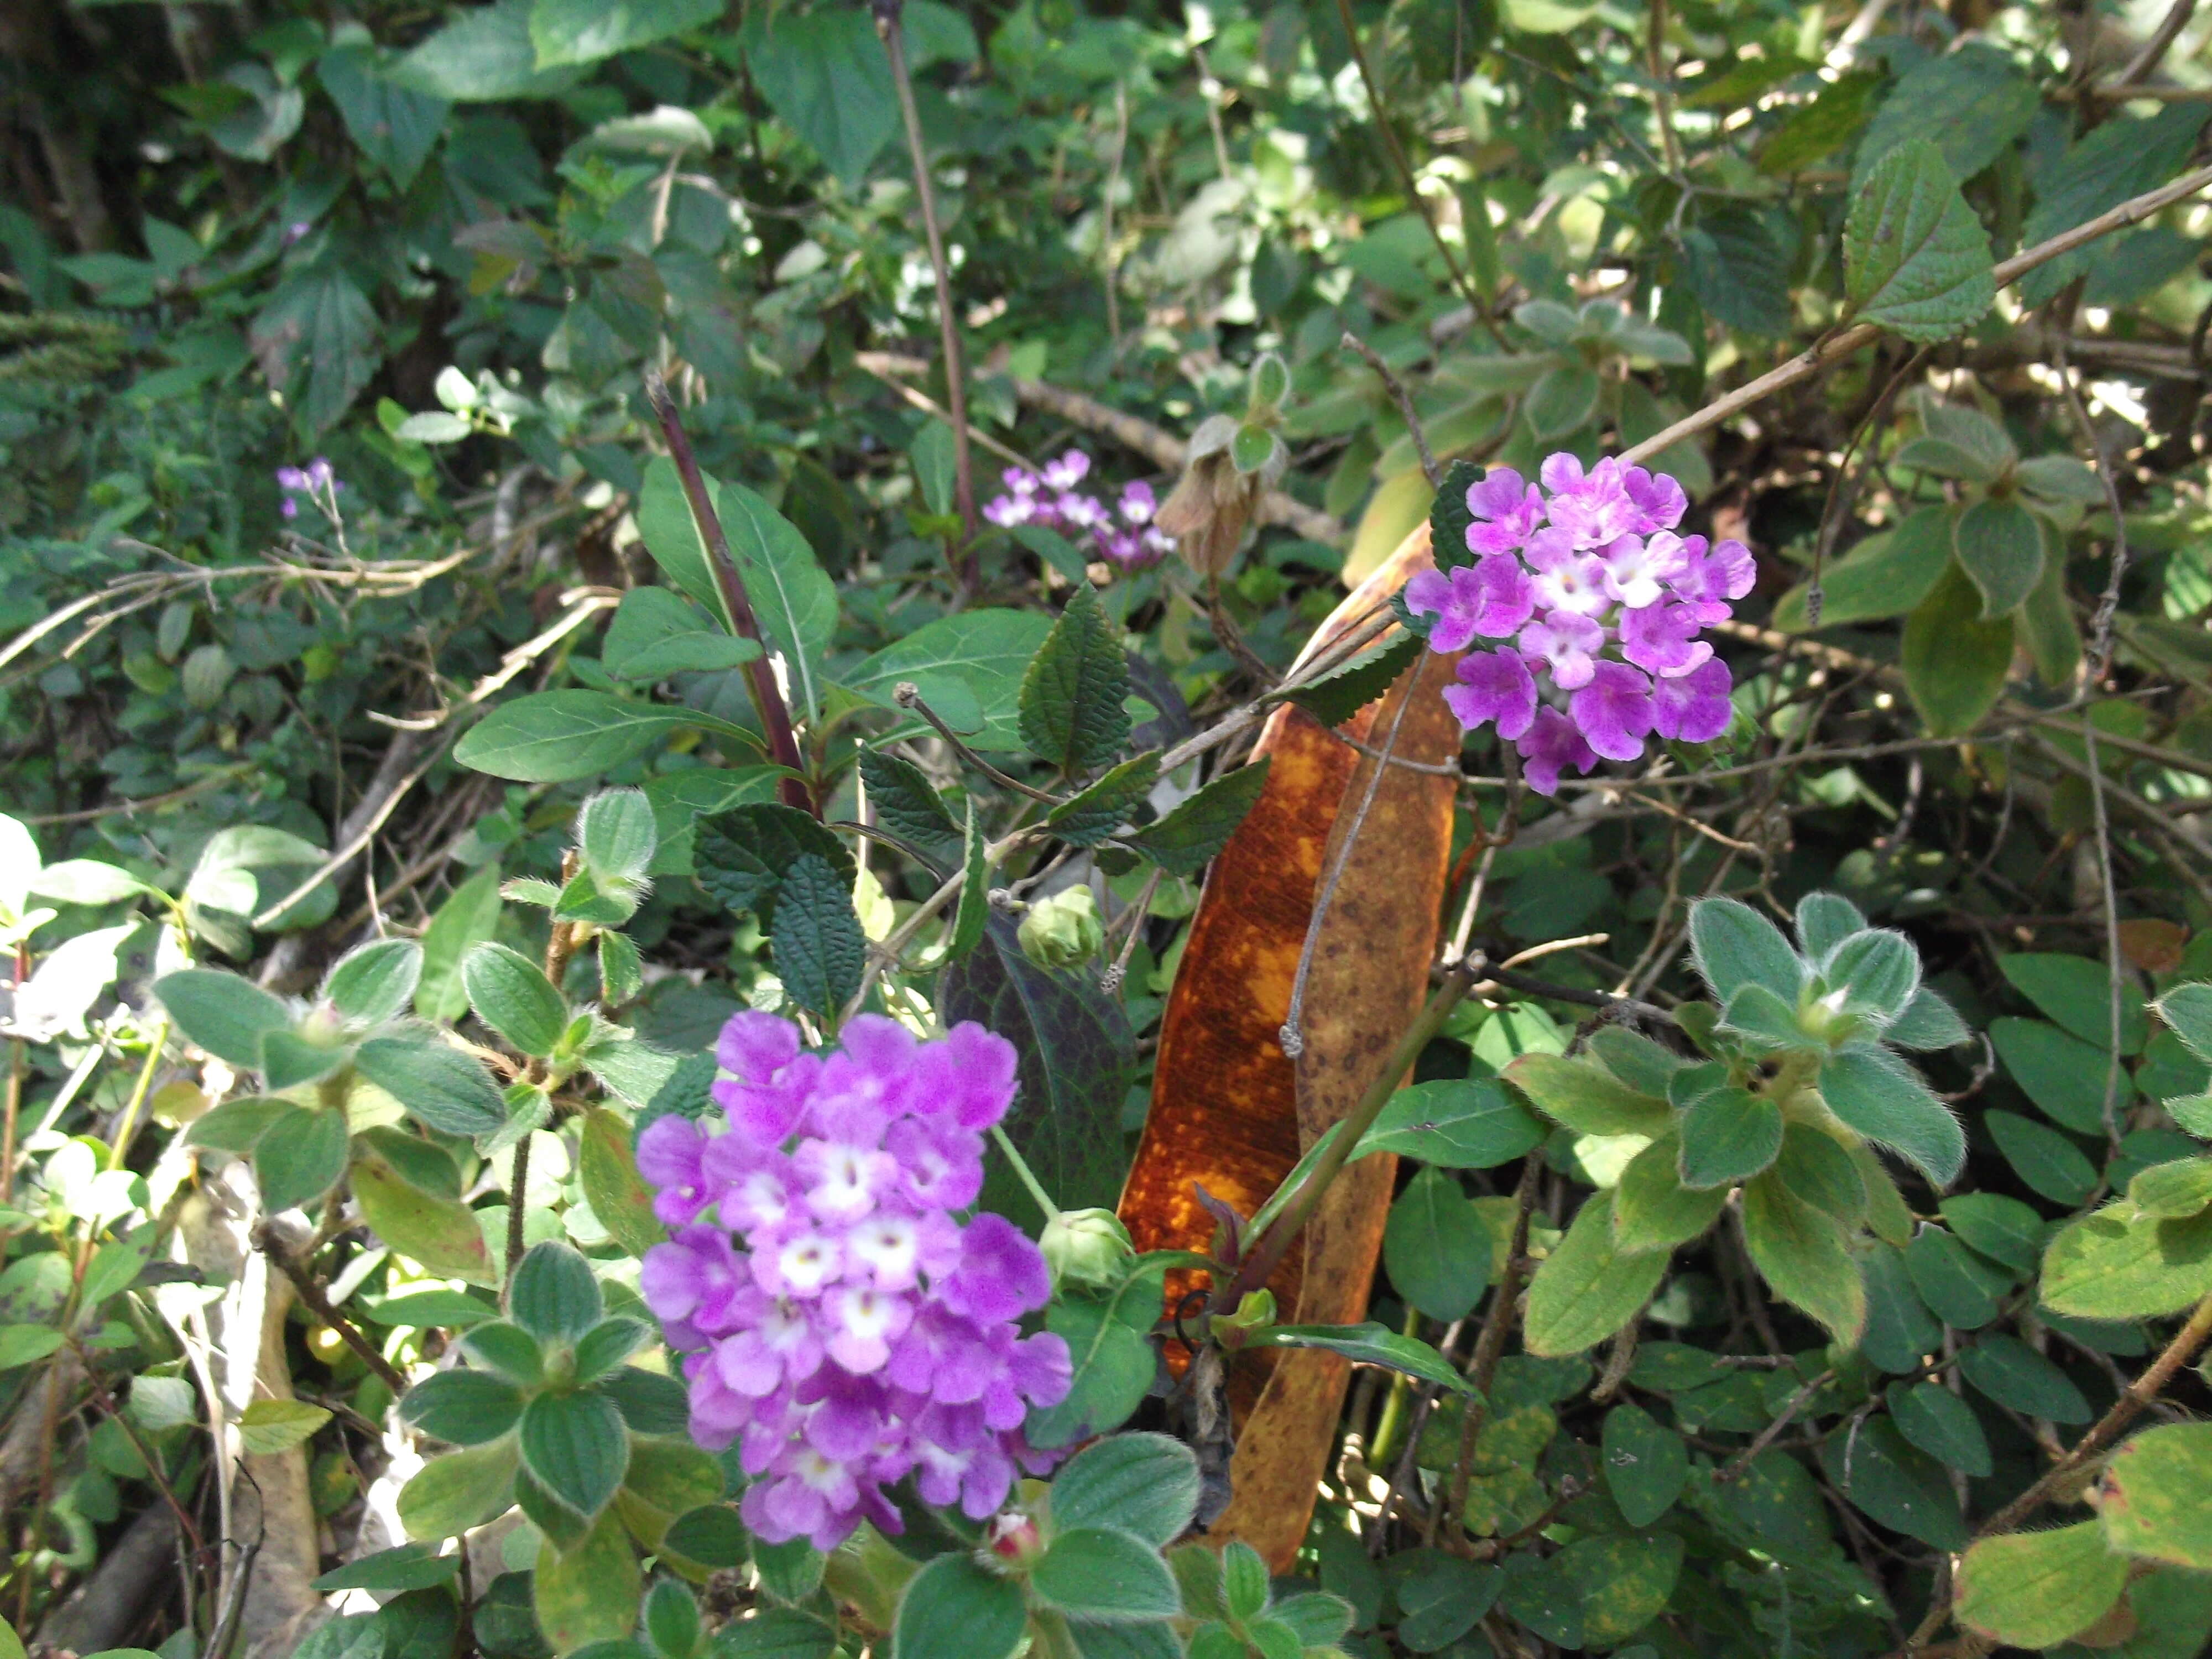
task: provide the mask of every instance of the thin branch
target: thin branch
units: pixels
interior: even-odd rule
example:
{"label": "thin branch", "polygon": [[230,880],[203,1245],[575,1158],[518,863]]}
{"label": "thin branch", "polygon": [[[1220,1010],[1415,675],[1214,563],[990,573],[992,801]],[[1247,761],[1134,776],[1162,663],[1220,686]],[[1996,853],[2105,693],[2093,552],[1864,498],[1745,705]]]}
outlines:
{"label": "thin branch", "polygon": [[1425,1542],[1435,1543],[1443,1517],[1449,1512],[1453,1522],[1447,1542],[1463,1553],[1466,1547],[1463,1520],[1476,1443],[1486,1414],[1488,1387],[1516,1315],[1516,1304],[1530,1267],[1527,1254],[1529,1230],[1544,1166],[1541,1152],[1532,1152],[1525,1158],[1515,1195],[1516,1212],[1504,1271],[1496,1287],[1467,1373],[1474,1391],[1464,1406],[1457,1455],[1447,1485],[1445,1500],[1429,1516]]}
{"label": "thin branch", "polygon": [[408,1390],[407,1380],[369,1340],[330,1303],[325,1291],[304,1263],[292,1255],[266,1220],[256,1231],[255,1242],[269,1259],[291,1282],[302,1304],[346,1344],[392,1390],[395,1399]]}
{"label": "thin branch", "polygon": [[1358,355],[1381,380],[1395,400],[1407,427],[1425,477],[1432,490],[1442,488],[1443,472],[1432,452],[1411,394],[1377,352],[1352,332],[1346,331],[1341,337],[1340,344]]}
{"label": "thin branch", "polygon": [[873,20],[888,56],[910,155],[938,300],[941,349],[954,445],[956,505],[963,524],[962,580],[972,583],[974,567],[973,541],[976,528],[973,465],[966,416],[966,376],[958,331],[958,321],[922,131],[902,42],[902,0],[872,0]]}
{"label": "thin branch", "polygon": [[805,768],[790,714],[769,660],[769,650],[704,479],[665,381],[656,371],[647,371],[644,385],[675,465],[733,632],[761,647],[760,653],[744,666],[747,686],[775,762],[796,775],[780,778],[778,787],[784,804],[820,816],[804,777]]}

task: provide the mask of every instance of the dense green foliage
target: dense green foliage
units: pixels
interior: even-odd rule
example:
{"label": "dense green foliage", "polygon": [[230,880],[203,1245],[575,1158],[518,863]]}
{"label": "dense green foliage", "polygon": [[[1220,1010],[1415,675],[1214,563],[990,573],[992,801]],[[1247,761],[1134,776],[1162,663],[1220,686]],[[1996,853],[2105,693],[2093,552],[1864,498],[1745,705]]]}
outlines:
{"label": "dense green foliage", "polygon": [[[2109,7],[1325,0],[1178,8],[532,0],[357,9],[37,2],[0,22],[0,945],[7,1074],[0,1182],[0,1651],[645,1659],[1188,1659],[1589,1651],[1650,1659],[2029,1650],[2185,1659],[2212,1640],[2212,1426],[2198,1358],[2212,1324],[2212,509],[2205,501],[2207,26],[2191,3]],[[1391,1070],[1261,1208],[1197,1249],[1134,1253],[1115,1218],[1207,866],[1267,798],[1257,716],[1284,702],[1337,725],[1398,683],[1429,623],[1401,600],[1320,647],[1316,627],[1425,523],[1440,566],[1467,564],[1470,484],[1553,454],[1636,456],[1687,491],[1685,530],[1751,544],[1757,581],[1709,635],[1735,677],[1726,730],[1532,793],[1511,746],[1477,730],[1460,752],[1434,997]],[[825,1041],[863,1010],[925,1029],[978,1020],[1014,1044],[1020,1087],[980,1201],[1043,1239],[1073,1382],[1023,1432],[1065,1461],[986,1520],[921,1501],[829,1553],[748,1534],[741,1456],[702,1449],[640,1264],[668,1235],[636,1149],[654,1121],[708,1113],[717,1030],[742,1007],[790,1014]],[[1358,1365],[1295,1562],[1200,1533],[1229,1498],[1227,1412],[1263,1348],[1334,1352]],[[1263,1283],[1340,1170],[1386,1152],[1401,1160],[1365,1322],[1295,1325]],[[993,507],[1069,450],[1103,525]]]}

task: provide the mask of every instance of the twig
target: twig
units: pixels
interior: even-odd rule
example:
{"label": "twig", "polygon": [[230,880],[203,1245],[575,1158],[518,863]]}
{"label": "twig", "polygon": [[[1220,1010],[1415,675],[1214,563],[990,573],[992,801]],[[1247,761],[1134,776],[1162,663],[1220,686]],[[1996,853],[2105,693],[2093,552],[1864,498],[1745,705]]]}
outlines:
{"label": "twig", "polygon": [[769,650],[678,414],[664,380],[656,371],[647,371],[644,385],[674,463],[733,632],[761,647],[760,653],[744,666],[747,685],[775,762],[796,775],[781,777],[777,788],[784,804],[820,816],[804,777],[805,767],[788,709],[769,660]]}
{"label": "twig", "polygon": [[964,585],[972,585],[975,571],[972,544],[976,527],[972,453],[967,432],[965,370],[958,333],[958,322],[921,127],[903,47],[902,23],[903,0],[872,0],[873,21],[888,57],[909,151],[938,300],[944,370],[954,441],[955,501],[963,529],[960,576]]}
{"label": "twig", "polygon": [[1001,786],[1048,805],[1058,805],[1058,798],[1005,774],[973,750],[921,696],[918,688],[909,682],[899,682],[894,688],[894,700],[898,706],[919,714],[945,741],[959,759]]}
{"label": "twig", "polygon": [[1341,335],[1340,344],[1358,355],[1382,382],[1394,398],[1408,428],[1427,482],[1432,489],[1441,489],[1443,474],[1431,450],[1423,424],[1409,392],[1373,347],[1347,330]]}
{"label": "twig", "polygon": [[1666,0],[1649,0],[1647,17],[1647,70],[1653,83],[1655,109],[1667,171],[1679,179],[1683,172],[1683,159],[1680,141],[1674,128],[1670,73],[1665,62],[1664,35],[1667,17]]}
{"label": "twig", "polygon": [[2113,81],[2096,89],[2103,95],[2131,88],[2152,74],[2193,15],[2197,0],[2174,0],[2154,33]]}
{"label": "twig", "polygon": [[1114,217],[1115,196],[1120,187],[1128,134],[1129,110],[1126,80],[1117,79],[1115,85],[1116,129],[1114,148],[1102,201],[1101,222],[1101,258],[1112,357],[1117,362],[1121,354],[1121,337],[1118,295],[1118,261],[1115,249]]}
{"label": "twig", "polygon": [[[370,842],[408,792],[426,775],[442,752],[442,744],[429,744],[422,735],[410,731],[396,734],[367,790],[346,817],[341,844],[325,861],[283,897],[252,918],[252,927],[265,928],[325,880],[336,880]],[[430,751],[410,769],[408,763],[427,746]]]}
{"label": "twig", "polygon": [[1715,1472],[1712,1479],[1717,1486],[1729,1484],[1741,1477],[1762,1452],[1773,1443],[1807,1402],[1835,1376],[1832,1368],[1819,1373],[1799,1388],[1784,1404],[1775,1418],[1744,1448]]}
{"label": "twig", "polygon": [[[1771,395],[1814,374],[1872,343],[1882,331],[1875,324],[1859,324],[1828,335],[1769,372],[1720,397],[1697,411],[1621,453],[1623,463],[1639,462],[1722,422]],[[2212,185],[2212,166],[2197,168],[2157,190],[2144,193],[1996,265],[1992,274],[1997,288],[2007,287],[2028,272],[2115,230],[2134,224]]]}
{"label": "twig", "polygon": [[332,1306],[321,1285],[304,1264],[293,1255],[266,1219],[255,1231],[255,1243],[290,1281],[303,1304],[346,1344],[392,1390],[395,1399],[407,1391],[408,1381],[350,1321]]}

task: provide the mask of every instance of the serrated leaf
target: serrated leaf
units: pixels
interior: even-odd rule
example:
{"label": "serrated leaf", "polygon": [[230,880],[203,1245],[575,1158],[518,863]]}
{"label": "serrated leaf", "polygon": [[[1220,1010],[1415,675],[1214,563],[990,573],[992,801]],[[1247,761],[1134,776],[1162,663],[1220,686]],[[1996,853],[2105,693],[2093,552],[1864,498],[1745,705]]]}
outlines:
{"label": "serrated leaf", "polygon": [[1079,793],[1053,807],[1047,815],[1047,827],[1072,847],[1097,848],[1128,821],[1136,806],[1150,793],[1158,778],[1160,755],[1158,750],[1149,750],[1111,768]]}
{"label": "serrated leaf", "polygon": [[1127,738],[1131,720],[1123,705],[1130,688],[1121,643],[1088,582],[1078,586],[1023,679],[1019,704],[1019,726],[1024,743],[1037,756],[1068,775],[1085,773],[1111,763]]}
{"label": "serrated leaf", "polygon": [[961,824],[943,797],[918,767],[902,758],[878,749],[862,749],[857,763],[867,793],[868,803],[881,826],[911,847],[941,878],[961,866],[963,838]]}
{"label": "serrated leaf", "polygon": [[[1382,696],[1425,648],[1425,641],[1413,635],[1398,633],[1364,650],[1334,669],[1291,692],[1288,700],[1331,728],[1340,725]],[[1449,479],[1437,496],[1440,505],[1451,496]],[[1462,503],[1459,515],[1462,533],[1468,518]]]}
{"label": "serrated leaf", "polygon": [[1845,289],[1858,319],[1880,325],[1917,342],[1934,343],[1952,337],[1980,319],[1994,303],[1995,289],[1988,236],[1961,195],[1939,149],[1923,138],[1899,144],[1873,166],[1853,199],[1844,233]]}
{"label": "serrated leaf", "polygon": [[826,862],[848,892],[857,868],[843,842],[807,812],[781,805],[760,803],[745,805],[704,820],[697,828],[693,848],[694,872],[702,888],[734,913],[750,912],[772,928],[776,896],[787,872],[799,856],[811,854]]}
{"label": "serrated leaf", "polygon": [[772,959],[788,999],[821,1018],[831,1020],[860,988],[866,963],[866,945],[850,890],[828,861],[808,852],[795,859],[781,879],[770,937]]}
{"label": "serrated leaf", "polygon": [[1127,843],[1175,876],[1194,876],[1218,853],[1258,800],[1265,787],[1273,757],[1262,757],[1209,782],[1157,821],[1123,837]]}

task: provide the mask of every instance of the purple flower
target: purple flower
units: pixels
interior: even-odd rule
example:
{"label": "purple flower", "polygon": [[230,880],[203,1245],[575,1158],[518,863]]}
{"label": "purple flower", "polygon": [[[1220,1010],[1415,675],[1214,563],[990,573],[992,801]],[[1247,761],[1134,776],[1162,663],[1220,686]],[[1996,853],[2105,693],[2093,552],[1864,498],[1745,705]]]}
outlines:
{"label": "purple flower", "polygon": [[1493,469],[1467,491],[1466,503],[1473,520],[1465,533],[1468,550],[1480,555],[1517,553],[1545,517],[1545,504],[1541,494],[1511,468]]}
{"label": "purple flower", "polygon": [[1125,484],[1115,509],[1078,488],[1091,472],[1091,459],[1081,451],[1069,450],[1036,472],[1018,465],[1002,472],[1006,492],[983,505],[983,517],[1006,529],[1030,523],[1075,540],[1088,539],[1094,552],[1111,564],[1130,573],[1149,568],[1174,550],[1174,541],[1153,525],[1157,504],[1151,486],[1139,480]]}
{"label": "purple flower", "polygon": [[1663,594],[1662,582],[1684,569],[1686,562],[1680,539],[1663,530],[1646,537],[1632,535],[1620,537],[1607,545],[1600,554],[1602,583],[1608,598],[1632,609],[1654,605]]}
{"label": "purple flower", "polygon": [[750,1012],[732,1018],[717,1046],[721,1122],[660,1119],[640,1138],[639,1166],[677,1236],[648,1251],[640,1278],[643,1297],[684,1363],[694,1438],[712,1448],[733,1445],[752,1480],[741,1506],[747,1525],[771,1543],[802,1537],[826,1551],[866,1520],[894,1532],[901,1523],[883,1488],[913,1473],[929,1502],[957,1503],[979,1520],[1003,1503],[1018,1468],[1044,1472],[1056,1455],[1030,1449],[1020,1432],[1029,1411],[1066,1396],[1072,1362],[1058,1335],[1019,1336],[1014,1322],[1045,1304],[1050,1280],[1039,1249],[1004,1218],[988,1213],[958,1220],[981,1186],[982,1132],[1005,1115],[1019,1080],[1012,1045],[974,1024],[927,1043],[885,1018],[855,1017],[836,1049],[808,1054],[790,1024]]}
{"label": "purple flower", "polygon": [[1548,513],[1552,525],[1567,532],[1577,548],[1590,548],[1606,544],[1635,529],[1643,517],[1642,510],[1628,495],[1620,463],[1610,457],[1600,460],[1586,475],[1579,460],[1571,453],[1559,453],[1544,461],[1540,474],[1544,488],[1550,492]]}
{"label": "purple flower", "polygon": [[1606,611],[1613,602],[1606,586],[1606,565],[1597,554],[1577,548],[1569,532],[1554,526],[1537,532],[1526,552],[1527,562],[1536,572],[1533,584],[1535,605],[1543,610],[1570,611],[1589,616]]}
{"label": "purple flower", "polygon": [[1642,757],[1644,738],[1653,730],[1654,716],[1650,683],[1645,675],[1627,665],[1605,661],[1595,665],[1590,682],[1574,692],[1569,701],[1570,715],[1592,750],[1600,757],[1631,762]]}
{"label": "purple flower", "polygon": [[1687,603],[1659,603],[1622,612],[1620,621],[1620,636],[1622,655],[1631,663],[1663,678],[1686,675],[1713,658],[1711,644],[1697,637],[1699,623],[1696,608]]}
{"label": "purple flower", "polygon": [[1066,452],[1057,460],[1048,463],[1042,471],[1042,480],[1046,486],[1058,491],[1072,491],[1079,486],[1088,474],[1091,466],[1091,458],[1082,451],[1071,449]]}
{"label": "purple flower", "polygon": [[1726,731],[1732,721],[1731,675],[1726,664],[1713,659],[1682,677],[1658,680],[1653,690],[1654,728],[1661,738],[1693,743],[1709,742]]}
{"label": "purple flower", "polygon": [[1729,602],[1748,594],[1756,580],[1756,564],[1748,549],[1740,540],[1723,540],[1708,552],[1705,538],[1693,536],[1684,542],[1684,569],[1669,580],[1668,586],[1677,597],[1695,605],[1702,626],[1729,619],[1733,611]]}
{"label": "purple flower", "polygon": [[1678,482],[1668,474],[1655,475],[1639,466],[1629,466],[1623,471],[1623,489],[1644,519],[1637,532],[1648,535],[1656,531],[1672,531],[1680,522],[1687,507],[1686,498]]}
{"label": "purple flower", "polygon": [[1428,639],[1431,649],[1446,653],[1463,649],[1477,635],[1488,638],[1507,638],[1531,615],[1534,604],[1533,586],[1517,558],[1509,552],[1486,555],[1470,566],[1457,567],[1447,573],[1430,569],[1417,574],[1405,585],[1406,603],[1413,612],[1437,616]]}
{"label": "purple flower", "polygon": [[1523,763],[1523,775],[1531,789],[1548,797],[1556,792],[1562,769],[1570,764],[1586,775],[1598,759],[1572,721],[1555,709],[1547,707],[1539,709],[1528,730],[1516,744]]}
{"label": "purple flower", "polygon": [[1522,629],[1517,643],[1522,653],[1547,665],[1553,684],[1562,690],[1572,690],[1589,684],[1596,665],[1596,654],[1605,644],[1605,629],[1590,617],[1570,611],[1555,610]]}
{"label": "purple flower", "polygon": [[1443,689],[1443,698],[1464,730],[1472,732],[1486,722],[1495,721],[1501,738],[1511,741],[1526,732],[1538,708],[1537,684],[1519,653],[1510,649],[1468,653],[1456,665],[1455,674],[1459,683]]}

